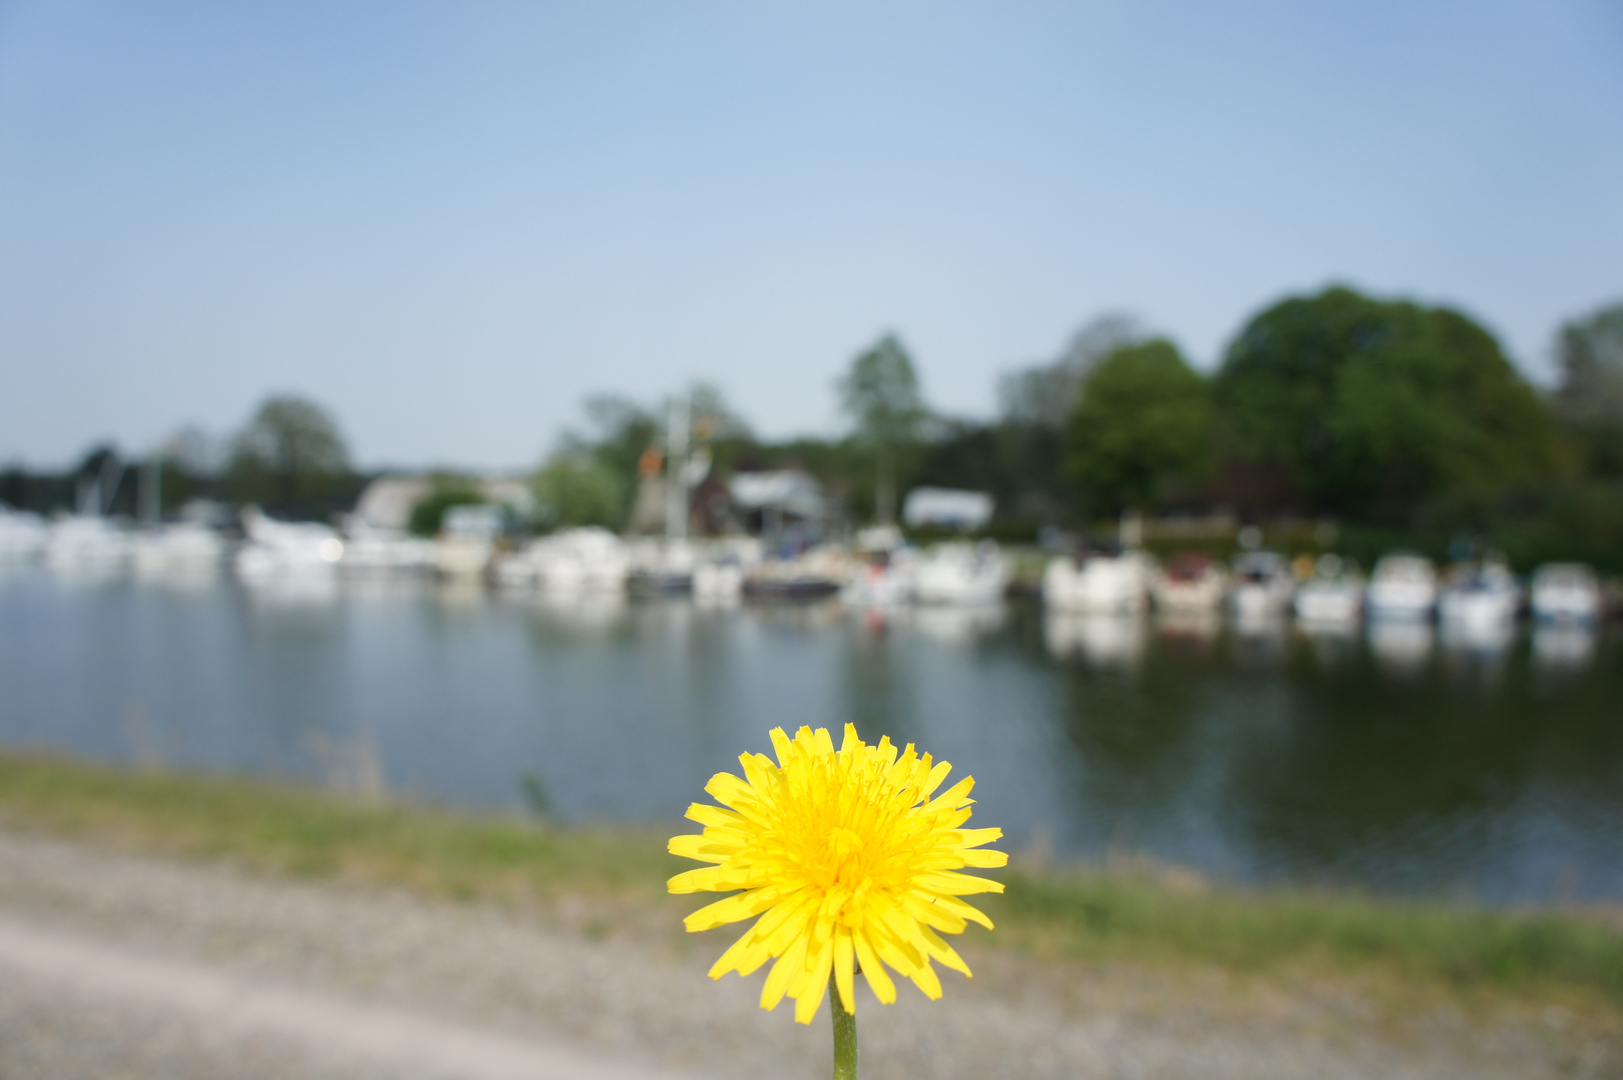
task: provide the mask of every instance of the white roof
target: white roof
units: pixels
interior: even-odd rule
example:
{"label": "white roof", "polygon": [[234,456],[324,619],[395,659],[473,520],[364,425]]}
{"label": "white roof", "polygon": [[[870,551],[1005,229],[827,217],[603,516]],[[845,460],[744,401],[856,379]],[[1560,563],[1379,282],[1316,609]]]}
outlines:
{"label": "white roof", "polygon": [[774,507],[806,516],[815,516],[822,511],[822,495],[820,486],[814,477],[795,468],[765,472],[739,473],[733,477],[729,489],[734,504],[744,509]]}
{"label": "white roof", "polygon": [[978,529],[989,523],[995,503],[989,494],[973,491],[919,486],[908,493],[903,506],[903,520],[909,527],[942,526],[966,529]]}

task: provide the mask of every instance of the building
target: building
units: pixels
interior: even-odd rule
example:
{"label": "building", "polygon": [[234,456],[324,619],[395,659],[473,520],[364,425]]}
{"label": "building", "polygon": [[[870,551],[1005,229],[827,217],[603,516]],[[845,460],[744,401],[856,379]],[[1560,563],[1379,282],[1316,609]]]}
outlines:
{"label": "building", "polygon": [[931,487],[917,487],[908,493],[903,506],[903,522],[910,528],[941,528],[956,529],[968,532],[984,528],[992,518],[994,503],[992,496],[981,492]]}

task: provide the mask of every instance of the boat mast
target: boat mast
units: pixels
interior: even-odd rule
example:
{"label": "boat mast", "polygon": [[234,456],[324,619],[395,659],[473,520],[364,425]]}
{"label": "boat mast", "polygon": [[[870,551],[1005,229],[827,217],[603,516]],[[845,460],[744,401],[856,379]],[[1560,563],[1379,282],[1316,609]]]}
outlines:
{"label": "boat mast", "polygon": [[148,525],[157,525],[161,517],[161,480],[162,452],[161,448],[152,451],[143,462],[138,475],[139,489],[139,517],[142,523]]}
{"label": "boat mast", "polygon": [[690,399],[686,392],[673,396],[670,406],[667,437],[666,536],[668,543],[686,539],[688,522],[687,469]]}

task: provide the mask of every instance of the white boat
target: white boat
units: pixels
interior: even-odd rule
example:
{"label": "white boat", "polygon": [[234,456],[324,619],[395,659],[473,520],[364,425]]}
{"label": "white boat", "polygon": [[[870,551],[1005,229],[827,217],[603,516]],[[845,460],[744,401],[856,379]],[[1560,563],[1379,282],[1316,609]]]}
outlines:
{"label": "white boat", "polygon": [[133,545],[129,533],[103,517],[91,515],[70,515],[53,521],[45,544],[45,559],[53,569],[66,574],[100,576],[121,574],[129,569],[133,551]]}
{"label": "white boat", "polygon": [[1099,550],[1081,553],[1077,558],[1065,557],[1052,560],[1045,570],[1042,587],[1044,604],[1057,611],[1104,613],[1139,613],[1146,607],[1151,575],[1151,563],[1142,552],[1134,550],[1120,551]]}
{"label": "white boat", "polygon": [[1601,591],[1594,572],[1587,566],[1579,564],[1545,564],[1534,573],[1531,586],[1531,609],[1534,619],[1543,624],[1587,626],[1597,622],[1601,609]]}
{"label": "white boat", "polygon": [[1002,601],[1008,585],[1009,569],[995,541],[983,540],[979,544],[951,543],[938,545],[919,560],[913,572],[913,597],[920,604],[988,605]]}
{"label": "white boat", "polygon": [[28,561],[38,557],[45,549],[49,533],[49,528],[44,518],[32,513],[13,510],[0,504],[0,561],[11,562]]}
{"label": "white boat", "polygon": [[1293,606],[1297,619],[1311,627],[1344,627],[1356,623],[1363,607],[1365,586],[1361,576],[1334,554],[1324,554],[1316,561],[1313,576],[1299,586],[1294,597]]}
{"label": "white boat", "polygon": [[1160,614],[1214,612],[1220,607],[1228,585],[1226,569],[1203,553],[1186,552],[1172,556],[1162,569],[1152,574],[1151,593],[1155,608]]}
{"label": "white boat", "polygon": [[548,592],[563,594],[583,592],[621,592],[632,569],[632,556],[623,540],[606,529],[595,527],[564,529],[533,541],[522,549],[497,563],[493,571],[499,583],[537,587]]}
{"label": "white boat", "polygon": [[1235,560],[1233,576],[1228,593],[1228,600],[1232,613],[1239,624],[1247,628],[1280,619],[1290,606],[1295,588],[1294,581],[1282,556],[1273,551],[1253,551],[1242,554]]}
{"label": "white boat", "polygon": [[1451,640],[1497,646],[1508,641],[1520,605],[1521,595],[1518,585],[1506,566],[1495,561],[1464,567],[1441,593],[1438,602],[1438,616],[1446,637]]}
{"label": "white boat", "polygon": [[133,542],[134,569],[137,577],[149,579],[179,578],[192,579],[212,577],[218,572],[223,562],[226,545],[219,533],[205,525],[189,522],[161,526],[135,535]]}
{"label": "white boat", "polygon": [[352,515],[345,531],[343,554],[338,566],[347,574],[374,576],[409,575],[426,572],[434,566],[435,547],[432,541],[412,536],[402,531],[371,526],[359,520],[357,515]]}
{"label": "white boat", "polygon": [[768,559],[751,566],[746,573],[742,591],[746,598],[763,601],[803,601],[829,597],[838,593],[851,576],[851,560],[845,552],[830,546],[811,548],[792,559]]}
{"label": "white boat", "polygon": [[650,597],[684,595],[692,592],[694,572],[699,562],[697,553],[688,541],[679,537],[668,537],[660,541],[641,541],[630,550],[629,572],[625,580],[627,589],[634,595]]}
{"label": "white boat", "polygon": [[242,511],[242,521],[247,540],[236,552],[234,566],[238,577],[248,584],[274,583],[286,579],[332,578],[344,552],[344,544],[334,528],[317,522],[285,522],[267,517],[254,505]]}
{"label": "white boat", "polygon": [[483,540],[458,538],[444,538],[436,543],[433,553],[433,569],[441,577],[466,581],[475,581],[482,577],[490,565],[495,550],[493,545]]}
{"label": "white boat", "polygon": [[496,541],[506,525],[506,510],[499,505],[485,504],[452,505],[446,509],[433,555],[434,570],[443,578],[464,582],[474,582],[482,578],[490,567],[496,551]]}
{"label": "white boat", "polygon": [[1520,604],[1520,589],[1507,568],[1501,564],[1490,562],[1455,568],[1447,584],[1440,592],[1438,604],[1438,641],[1453,677],[1486,686],[1496,684],[1502,676],[1505,659],[1516,638],[1516,618]]}
{"label": "white boat", "polygon": [[742,595],[746,569],[740,560],[729,558],[710,558],[699,562],[694,569],[692,577],[692,587],[695,600],[707,605],[730,605],[739,601]]}
{"label": "white boat", "polygon": [[913,548],[897,547],[889,550],[869,552],[866,561],[856,567],[842,589],[841,600],[849,606],[865,608],[894,608],[906,604],[914,594],[917,556]]}
{"label": "white boat", "polygon": [[1421,556],[1409,554],[1391,554],[1383,557],[1376,565],[1365,594],[1366,612],[1372,620],[1430,619],[1437,602],[1438,590],[1435,568],[1431,561]]}

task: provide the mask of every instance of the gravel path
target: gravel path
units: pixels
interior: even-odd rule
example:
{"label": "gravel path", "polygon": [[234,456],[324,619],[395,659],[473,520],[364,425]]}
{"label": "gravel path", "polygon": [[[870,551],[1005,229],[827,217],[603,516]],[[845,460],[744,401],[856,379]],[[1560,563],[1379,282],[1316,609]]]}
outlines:
{"label": "gravel path", "polygon": [[[265,880],[220,867],[122,855],[54,840],[0,834],[0,1080],[67,1078],[492,1078],[672,1080],[689,1077],[821,1078],[830,1072],[827,1021],[795,1026],[787,1008],[765,1014],[754,1005],[761,977],[710,982],[703,973],[725,940],[600,922],[580,906],[524,915],[339,884]],[[1191,1078],[1197,1080],[1370,1077],[1405,1080],[1623,1075],[1619,1047],[1570,1030],[1560,1013],[1486,1026],[1450,1011],[1398,1017],[1344,990],[1287,994],[1209,974],[1172,978],[1131,971],[1092,969],[971,949],[976,980],[952,980],[941,1003],[912,994],[890,1009],[859,997],[866,1078]]]}

